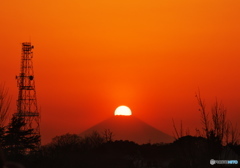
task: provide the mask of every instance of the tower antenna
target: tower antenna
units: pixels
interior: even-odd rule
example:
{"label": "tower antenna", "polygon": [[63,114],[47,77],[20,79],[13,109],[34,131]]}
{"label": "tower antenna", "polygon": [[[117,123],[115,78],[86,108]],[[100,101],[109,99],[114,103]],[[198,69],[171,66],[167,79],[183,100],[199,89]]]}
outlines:
{"label": "tower antenna", "polygon": [[[25,125],[23,129],[26,130],[33,129],[33,132],[36,136],[37,134],[40,138],[40,114],[38,109],[36,96],[35,83],[32,57],[33,59],[33,54],[32,49],[33,51],[34,47],[31,43],[32,42],[24,42],[23,44],[22,42],[21,62],[20,75],[16,77],[19,90],[17,102],[17,111],[14,115],[19,116],[17,117],[22,117],[25,123]],[[41,143],[41,139],[37,145],[39,147]]]}

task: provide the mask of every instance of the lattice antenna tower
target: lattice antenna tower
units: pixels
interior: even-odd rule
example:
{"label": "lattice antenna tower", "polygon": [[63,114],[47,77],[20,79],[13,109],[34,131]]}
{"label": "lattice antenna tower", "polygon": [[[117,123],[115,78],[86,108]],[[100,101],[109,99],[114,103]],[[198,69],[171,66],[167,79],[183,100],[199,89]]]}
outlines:
{"label": "lattice antenna tower", "polygon": [[30,42],[24,42],[23,44],[22,42],[21,62],[20,75],[16,77],[19,90],[17,104],[17,113],[14,114],[18,116],[23,118],[25,123],[26,123],[25,127],[23,128],[24,130],[33,129],[35,134],[40,136],[40,115],[37,103],[35,85],[34,75],[33,64],[32,57],[33,59],[33,54],[32,50],[34,49],[34,45],[33,47]]}

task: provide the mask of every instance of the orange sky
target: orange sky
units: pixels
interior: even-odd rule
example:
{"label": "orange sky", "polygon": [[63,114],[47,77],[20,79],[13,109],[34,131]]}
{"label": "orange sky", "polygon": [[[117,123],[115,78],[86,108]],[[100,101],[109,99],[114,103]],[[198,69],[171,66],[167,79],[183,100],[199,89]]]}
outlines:
{"label": "orange sky", "polygon": [[16,112],[15,101],[17,97],[17,88],[15,77],[19,73],[20,63],[21,43],[30,40],[35,47],[34,52],[34,65],[38,102],[41,107],[42,118],[41,127],[44,143],[49,142],[51,137],[68,132],[73,133],[78,133],[103,120],[113,115],[115,108],[120,105],[128,105],[132,110],[134,115],[155,127],[171,135],[173,129],[171,121],[173,117],[177,122],[183,119],[183,124],[194,132],[194,127],[200,127],[200,123],[197,102],[194,94],[200,88],[202,97],[206,100],[209,110],[216,97],[224,103],[228,110],[228,118],[234,122],[240,121],[240,72],[239,68],[240,62],[240,1],[236,0],[110,0],[50,0],[10,0],[12,1],[2,0],[0,4],[0,51],[1,61],[0,82],[5,82],[13,97],[11,111]]}

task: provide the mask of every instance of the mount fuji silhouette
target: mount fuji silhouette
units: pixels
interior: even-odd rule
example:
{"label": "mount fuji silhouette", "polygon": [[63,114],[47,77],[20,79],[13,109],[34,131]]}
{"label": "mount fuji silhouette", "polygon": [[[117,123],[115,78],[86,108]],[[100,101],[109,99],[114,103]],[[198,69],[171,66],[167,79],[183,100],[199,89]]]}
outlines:
{"label": "mount fuji silhouette", "polygon": [[109,129],[113,134],[113,140],[126,140],[133,141],[139,144],[154,143],[169,143],[173,142],[174,138],[167,134],[151,126],[137,118],[133,116],[114,116],[88,129],[80,134],[82,136],[90,135],[93,131],[97,131],[101,134],[105,131],[103,130]]}

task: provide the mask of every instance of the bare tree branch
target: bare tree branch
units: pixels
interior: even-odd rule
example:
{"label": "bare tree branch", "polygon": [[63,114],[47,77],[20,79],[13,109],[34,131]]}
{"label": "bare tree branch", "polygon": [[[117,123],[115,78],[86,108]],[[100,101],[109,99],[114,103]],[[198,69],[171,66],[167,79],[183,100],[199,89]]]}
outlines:
{"label": "bare tree branch", "polygon": [[212,109],[212,116],[213,126],[213,130],[214,134],[218,137],[221,142],[223,142],[223,139],[226,138],[226,131],[227,127],[226,118],[226,111],[227,111],[221,102],[219,103],[217,99]]}
{"label": "bare tree branch", "polygon": [[209,138],[209,123],[208,112],[207,114],[206,110],[205,106],[206,108],[205,102],[201,99],[200,92],[199,90],[197,94],[196,92],[196,97],[199,105],[200,107],[199,111],[201,112],[201,120],[203,124],[204,128],[203,126],[204,133],[205,131],[205,136],[206,136],[208,140]]}
{"label": "bare tree branch", "polygon": [[105,129],[103,133],[103,137],[104,137],[106,142],[112,142],[113,140],[113,136],[114,136],[112,131],[109,130],[111,129]]}
{"label": "bare tree branch", "polygon": [[237,144],[238,142],[239,134],[239,130],[237,128],[237,122],[234,128],[232,123],[230,124],[231,126],[230,130],[231,136],[231,142],[229,142],[233,145]]}
{"label": "bare tree branch", "polygon": [[9,114],[9,110],[11,99],[12,98],[8,96],[8,90],[5,86],[5,84],[0,84],[0,127],[3,127],[5,124],[7,118]]}
{"label": "bare tree branch", "polygon": [[180,138],[177,130],[176,127],[174,120],[172,118],[173,126],[176,136],[175,139],[179,139]]}

